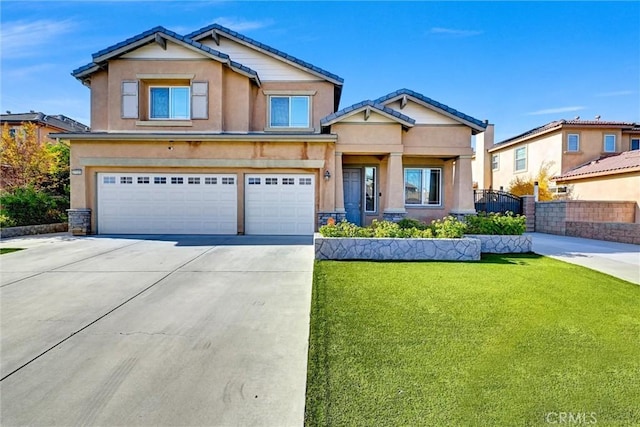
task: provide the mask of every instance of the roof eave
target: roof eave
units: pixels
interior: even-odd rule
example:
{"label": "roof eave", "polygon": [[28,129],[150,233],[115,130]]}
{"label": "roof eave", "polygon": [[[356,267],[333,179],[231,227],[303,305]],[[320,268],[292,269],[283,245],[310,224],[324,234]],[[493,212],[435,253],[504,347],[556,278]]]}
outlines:
{"label": "roof eave", "polygon": [[70,140],[98,141],[111,142],[120,140],[143,141],[153,142],[158,141],[236,141],[259,142],[279,141],[286,142],[337,142],[337,135],[333,134],[322,134],[318,133],[310,134],[295,133],[291,134],[235,134],[191,133],[170,133],[172,132],[160,133],[104,132],[66,132],[64,133],[53,133],[49,135],[56,138]]}
{"label": "roof eave", "polygon": [[570,176],[559,176],[550,178],[556,182],[576,181],[577,180],[593,178],[605,176],[616,175],[628,173],[640,172],[640,166],[634,166],[634,167],[614,169],[604,171],[588,173],[572,175]]}

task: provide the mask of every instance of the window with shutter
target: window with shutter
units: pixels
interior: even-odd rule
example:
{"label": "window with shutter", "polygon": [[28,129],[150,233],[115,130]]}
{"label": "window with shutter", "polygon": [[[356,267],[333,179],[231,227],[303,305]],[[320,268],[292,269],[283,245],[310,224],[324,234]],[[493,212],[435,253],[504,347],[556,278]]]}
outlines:
{"label": "window with shutter", "polygon": [[122,118],[124,119],[128,118],[137,119],[139,116],[138,97],[138,81],[122,81]]}
{"label": "window with shutter", "polygon": [[191,114],[191,119],[208,119],[208,82],[192,82],[192,86],[191,95],[192,93],[191,101],[192,105]]}

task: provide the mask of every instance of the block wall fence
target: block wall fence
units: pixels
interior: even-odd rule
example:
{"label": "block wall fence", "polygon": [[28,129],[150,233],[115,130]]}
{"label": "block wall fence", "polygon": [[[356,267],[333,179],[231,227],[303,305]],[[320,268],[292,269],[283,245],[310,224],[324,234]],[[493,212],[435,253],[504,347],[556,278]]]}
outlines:
{"label": "block wall fence", "polygon": [[622,201],[588,201],[576,200],[541,202],[535,202],[533,196],[523,196],[523,213],[527,218],[527,232],[534,231],[544,233],[619,242],[624,243],[640,244],[640,221],[637,203]]}

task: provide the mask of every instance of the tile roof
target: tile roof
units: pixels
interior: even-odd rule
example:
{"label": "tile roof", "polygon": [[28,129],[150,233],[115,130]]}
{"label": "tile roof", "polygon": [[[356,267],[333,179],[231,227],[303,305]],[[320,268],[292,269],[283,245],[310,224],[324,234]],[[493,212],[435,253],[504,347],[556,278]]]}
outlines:
{"label": "tile roof", "polygon": [[231,60],[227,54],[218,51],[191,39],[187,37],[180,35],[161,26],[158,26],[92,54],[93,62],[79,68],[73,71],[72,75],[77,78],[83,77],[86,72],[90,71],[94,68],[98,69],[101,64],[114,57],[128,52],[127,47],[131,47],[132,50],[138,47],[140,43],[145,43],[145,40],[156,34],[161,34],[176,41],[189,45],[228,65],[232,68],[242,72],[259,81],[258,75],[256,71],[237,62]]}
{"label": "tile roof", "polygon": [[206,33],[214,30],[236,39],[240,40],[253,46],[277,56],[323,76],[331,80],[335,83],[341,85],[345,80],[339,76],[307,62],[299,59],[279,50],[250,38],[230,29],[214,23],[186,35],[187,38],[196,40],[207,35]]}
{"label": "tile roof", "polygon": [[338,121],[341,118],[364,109],[367,107],[390,116],[394,117],[397,121],[402,122],[406,125],[411,126],[416,123],[414,119],[374,101],[366,100],[355,104],[333,113],[321,119],[319,123],[323,126],[327,126]]}
{"label": "tile roof", "polygon": [[41,112],[32,111],[28,113],[9,113],[0,115],[0,122],[5,123],[12,123],[17,124],[27,122],[31,122],[45,124],[66,131],[87,132],[89,131],[89,127],[64,115],[47,115]]}
{"label": "tile roof", "polygon": [[449,114],[472,124],[482,129],[487,128],[487,123],[460,112],[444,104],[438,102],[421,94],[411,90],[403,88],[383,96],[375,100],[374,102],[383,104],[387,101],[406,95],[412,97]]}
{"label": "tile roof", "polygon": [[523,133],[496,143],[494,146],[510,143],[526,139],[532,136],[552,130],[559,129],[563,126],[607,127],[628,127],[632,128],[639,125],[632,122],[612,121],[588,120],[578,120],[580,119],[566,120],[563,119],[550,122],[541,126],[534,128]]}
{"label": "tile roof", "polygon": [[602,157],[568,171],[562,175],[551,178],[557,181],[571,179],[577,179],[596,174],[600,175],[609,173],[619,173],[629,171],[636,169],[640,172],[640,150],[635,150]]}

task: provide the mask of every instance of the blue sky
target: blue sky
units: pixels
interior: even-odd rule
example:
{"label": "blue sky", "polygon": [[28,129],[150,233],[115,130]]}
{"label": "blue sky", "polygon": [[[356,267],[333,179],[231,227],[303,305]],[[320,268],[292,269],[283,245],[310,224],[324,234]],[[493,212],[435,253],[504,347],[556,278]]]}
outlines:
{"label": "blue sky", "polygon": [[14,112],[41,111],[50,114],[64,114],[89,125],[89,90],[69,75],[72,70],[90,62],[92,53],[158,25],[183,34],[216,22],[345,78],[341,108],[366,99],[374,99],[405,86],[472,116],[496,124],[496,142],[556,119],[601,116],[603,120],[640,121],[640,2],[236,2],[228,1],[80,2],[1,1],[1,110]]}

